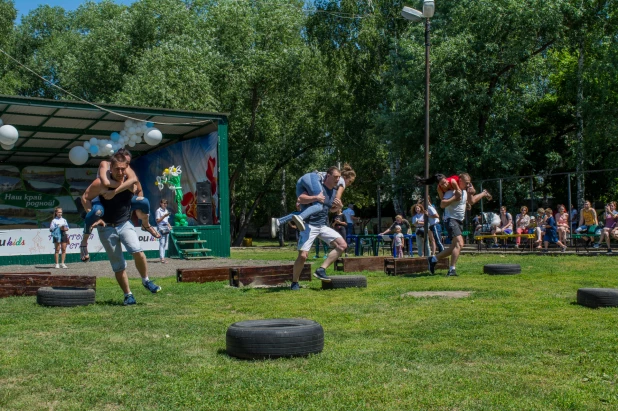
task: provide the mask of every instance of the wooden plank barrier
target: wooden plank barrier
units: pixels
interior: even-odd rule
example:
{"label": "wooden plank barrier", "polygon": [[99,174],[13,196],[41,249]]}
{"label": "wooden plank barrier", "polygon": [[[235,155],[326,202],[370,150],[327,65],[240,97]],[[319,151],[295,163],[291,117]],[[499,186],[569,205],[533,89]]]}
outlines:
{"label": "wooden plank barrier", "polygon": [[[230,268],[230,273],[229,282],[230,286],[238,287],[242,286],[273,285],[277,285],[288,281],[292,281],[293,264],[288,265],[270,266],[236,267]],[[300,276],[300,281],[311,281],[312,277],[311,268],[311,264],[305,264]]]}
{"label": "wooden plank barrier", "polygon": [[[191,268],[177,269],[177,282],[197,282],[201,283],[205,282],[228,281],[230,285],[235,287],[251,285],[276,285],[292,280],[293,264],[288,265],[266,266],[249,266],[245,267],[239,266],[225,267]],[[311,265],[306,263],[300,277],[300,281],[311,281],[312,278]]]}
{"label": "wooden plank barrier", "polygon": [[[389,275],[400,275],[405,274],[429,272],[427,258],[423,257],[417,257],[415,258],[401,258],[397,259],[393,258],[385,258],[383,268],[385,273]],[[439,260],[435,268],[438,269],[444,269],[448,270],[449,266],[450,258],[449,258]]]}
{"label": "wooden plank barrier", "polygon": [[177,282],[195,282],[202,283],[206,282],[227,281],[229,280],[230,272],[230,267],[212,267],[210,268],[191,268],[177,269]]}
{"label": "wooden plank barrier", "polygon": [[380,271],[384,269],[384,260],[390,257],[384,256],[378,256],[374,257],[343,257],[336,260],[334,267],[335,271],[351,272],[370,271]]}
{"label": "wooden plank barrier", "polygon": [[0,298],[12,296],[33,296],[37,294],[37,290],[42,287],[65,287],[88,288],[96,289],[96,276],[64,275],[53,275],[49,272],[37,272],[35,273],[0,273]]}

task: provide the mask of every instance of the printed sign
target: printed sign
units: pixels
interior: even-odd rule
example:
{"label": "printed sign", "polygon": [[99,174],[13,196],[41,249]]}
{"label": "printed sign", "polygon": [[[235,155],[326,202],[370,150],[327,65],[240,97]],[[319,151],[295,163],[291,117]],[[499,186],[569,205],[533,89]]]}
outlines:
{"label": "printed sign", "polygon": [[[4,256],[54,254],[54,247],[50,230],[48,229],[11,229],[11,230],[0,230],[0,256]],[[67,234],[69,239],[67,246],[67,254],[76,253],[80,252],[79,248],[83,235],[83,229],[70,229]],[[158,239],[152,237],[149,233],[141,231],[138,227],[136,230],[141,246],[144,251],[160,249]],[[98,235],[98,231],[95,229],[89,238],[88,249],[90,253],[106,252],[105,251]],[[123,251],[127,250],[122,246]]]}
{"label": "printed sign", "polygon": [[37,192],[21,191],[11,191],[1,194],[0,195],[0,199],[4,204],[22,208],[37,209],[48,209],[53,208],[59,205],[59,201],[53,196]]}

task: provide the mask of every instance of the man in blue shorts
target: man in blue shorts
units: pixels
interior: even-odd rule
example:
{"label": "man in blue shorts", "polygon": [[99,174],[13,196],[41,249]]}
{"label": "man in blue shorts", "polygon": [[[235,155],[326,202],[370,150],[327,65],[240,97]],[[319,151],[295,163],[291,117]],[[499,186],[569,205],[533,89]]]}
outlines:
{"label": "man in blue shorts", "polygon": [[[158,292],[162,289],[148,278],[147,261],[142,249],[136,232],[130,220],[131,212],[131,203],[134,193],[128,189],[107,200],[101,194],[100,199],[105,211],[101,218],[105,225],[97,227],[100,240],[106,251],[116,278],[124,294],[124,305],[135,305],[136,301],[130,290],[126,269],[127,265],[123,255],[122,245],[124,245],[127,251],[132,254],[137,269],[142,279],[143,286],[152,293]],[[123,154],[118,153],[111,157],[111,177],[116,181],[121,182],[125,180],[129,163]],[[83,196],[84,200],[91,200],[100,194],[104,187],[98,179],[86,190]]]}
{"label": "man in blue shorts", "polygon": [[300,204],[308,204],[318,201],[322,203],[322,211],[312,215],[305,220],[305,230],[301,232],[298,244],[298,256],[294,264],[293,275],[292,290],[299,290],[300,286],[298,282],[308,254],[315,239],[319,238],[335,248],[330,252],[320,268],[317,269],[313,275],[317,278],[326,282],[332,281],[326,274],[325,269],[340,257],[347,247],[347,243],[340,234],[328,226],[328,213],[332,206],[341,207],[341,201],[336,198],[337,190],[335,189],[341,176],[340,170],[336,167],[332,167],[328,169],[326,177],[322,184],[322,191],[321,195],[315,196],[311,196],[306,193],[300,194],[299,199]]}

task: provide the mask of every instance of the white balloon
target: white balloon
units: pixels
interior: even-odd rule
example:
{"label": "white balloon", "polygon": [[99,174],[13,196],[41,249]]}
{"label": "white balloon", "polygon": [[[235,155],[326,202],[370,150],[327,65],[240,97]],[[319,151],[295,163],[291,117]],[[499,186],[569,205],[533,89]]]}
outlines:
{"label": "white balloon", "polygon": [[7,145],[13,144],[19,139],[19,134],[16,128],[10,125],[4,125],[0,127],[0,143]]}
{"label": "white balloon", "polygon": [[136,133],[137,130],[135,126],[134,128],[133,126],[129,128],[128,131],[131,135],[132,134]]}
{"label": "white balloon", "polygon": [[4,124],[2,120],[0,118],[0,127]]}
{"label": "white balloon", "polygon": [[91,145],[97,145],[98,143],[98,142],[97,138],[94,138],[94,137],[89,140],[89,141]]}
{"label": "white balloon", "polygon": [[144,135],[144,139],[147,144],[153,146],[159,144],[162,140],[162,134],[160,130],[156,128],[149,128]]}
{"label": "white balloon", "polygon": [[125,131],[124,129],[120,131],[120,135],[124,137],[125,136],[128,134],[126,130]]}
{"label": "white balloon", "polygon": [[72,163],[76,165],[82,165],[86,163],[88,159],[88,153],[84,147],[80,146],[74,146],[69,152],[69,158]]}
{"label": "white balloon", "polygon": [[111,143],[106,143],[104,147],[107,151],[111,150],[113,147]]}
{"label": "white balloon", "polygon": [[141,132],[144,133],[146,132],[148,128],[146,124],[144,123],[142,123],[141,128]]}
{"label": "white balloon", "polygon": [[131,141],[127,144],[131,147],[133,147],[137,144],[133,141]]}
{"label": "white balloon", "polygon": [[12,150],[14,146],[14,144],[8,145],[0,143],[0,146],[5,150]]}
{"label": "white balloon", "polygon": [[132,120],[128,119],[125,122],[125,128],[129,128],[130,127],[134,125],[132,124],[134,124]]}
{"label": "white balloon", "polygon": [[83,143],[83,147],[87,150],[89,149],[91,145],[90,142],[87,141]]}

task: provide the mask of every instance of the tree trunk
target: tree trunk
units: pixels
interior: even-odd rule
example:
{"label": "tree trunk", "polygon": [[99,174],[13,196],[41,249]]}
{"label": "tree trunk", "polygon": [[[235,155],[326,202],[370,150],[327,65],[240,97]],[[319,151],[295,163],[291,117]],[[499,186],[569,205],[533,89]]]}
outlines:
{"label": "tree trunk", "polygon": [[577,205],[579,210],[583,209],[583,204],[585,200],[585,181],[583,172],[585,168],[585,157],[583,107],[583,102],[584,98],[583,93],[583,80],[584,58],[584,46],[583,37],[580,36],[577,81],[576,114],[577,133],[576,134],[576,161],[577,183]]}

